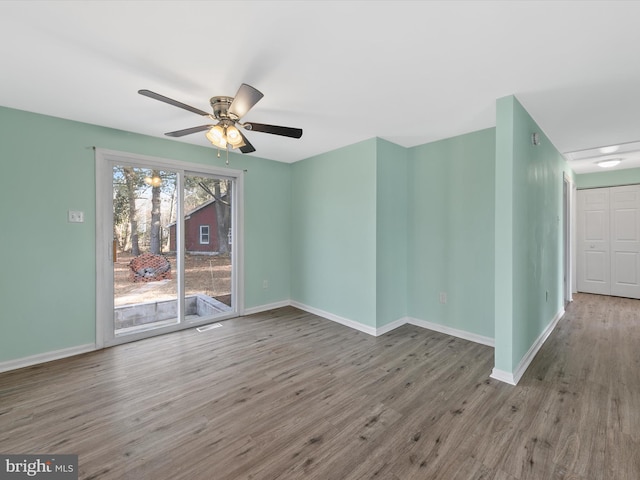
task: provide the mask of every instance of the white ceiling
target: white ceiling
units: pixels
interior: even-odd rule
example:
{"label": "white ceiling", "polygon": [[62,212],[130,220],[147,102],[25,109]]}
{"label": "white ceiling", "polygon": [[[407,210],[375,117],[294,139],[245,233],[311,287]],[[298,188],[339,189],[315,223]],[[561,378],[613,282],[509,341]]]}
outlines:
{"label": "white ceiling", "polygon": [[[495,99],[514,93],[561,153],[640,140],[640,64],[638,60],[640,3],[636,1],[284,1],[0,1],[0,105],[160,137],[166,132],[208,123],[200,116],[136,94],[146,88],[209,112],[209,97],[234,94],[242,82],[260,89],[266,95],[243,120],[304,128],[304,136],[299,140],[253,132],[246,134],[257,150],[253,155],[289,163],[376,136],[407,147],[495,126]],[[174,140],[209,146],[203,133]]]}

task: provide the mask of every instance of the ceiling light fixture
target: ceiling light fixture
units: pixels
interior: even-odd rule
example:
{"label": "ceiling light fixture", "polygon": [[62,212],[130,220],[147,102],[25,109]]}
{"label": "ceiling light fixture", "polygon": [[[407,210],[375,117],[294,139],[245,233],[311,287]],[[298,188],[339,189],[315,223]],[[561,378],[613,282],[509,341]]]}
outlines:
{"label": "ceiling light fixture", "polygon": [[613,159],[603,160],[602,161],[596,162],[599,167],[606,168],[611,168],[616,166],[621,163],[621,160],[617,158]]}
{"label": "ceiling light fixture", "polygon": [[219,148],[226,149],[229,147],[233,149],[241,147],[245,145],[243,138],[238,129],[232,125],[225,125],[222,121],[219,124],[209,129],[205,135],[210,142],[215,146]]}
{"label": "ceiling light fixture", "polygon": [[603,154],[610,154],[615,152],[619,150],[620,147],[618,145],[614,145],[612,146],[602,147],[598,150]]}
{"label": "ceiling light fixture", "polygon": [[232,145],[233,149],[244,145],[242,137],[238,129],[232,125],[226,128],[227,142]]}
{"label": "ceiling light fixture", "polygon": [[205,134],[208,140],[215,146],[222,148],[226,148],[227,144],[225,133],[222,127],[217,125],[213,127]]}

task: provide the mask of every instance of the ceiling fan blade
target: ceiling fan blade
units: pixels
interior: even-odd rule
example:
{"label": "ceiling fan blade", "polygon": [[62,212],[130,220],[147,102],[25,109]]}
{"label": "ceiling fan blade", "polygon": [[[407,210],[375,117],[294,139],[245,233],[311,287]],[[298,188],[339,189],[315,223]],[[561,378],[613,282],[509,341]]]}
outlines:
{"label": "ceiling fan blade", "polygon": [[209,113],[204,111],[180,102],[154,92],[147,90],[143,89],[138,91],[138,93],[145,96],[186,110],[203,116],[209,116]]}
{"label": "ceiling fan blade", "polygon": [[175,137],[181,137],[187,135],[204,131],[208,130],[214,126],[212,125],[203,125],[201,126],[193,127],[181,130],[165,133],[166,136]]}
{"label": "ceiling fan blade", "polygon": [[299,128],[295,128],[280,126],[257,123],[250,122],[244,125],[246,129],[253,131],[261,132],[294,138],[301,138],[303,130]]}
{"label": "ceiling fan blade", "polygon": [[239,148],[241,149],[240,150],[243,154],[255,152],[256,150],[246,137],[246,136],[242,134],[243,133],[239,131],[239,132],[243,139],[244,144],[246,144]]}
{"label": "ceiling fan blade", "polygon": [[236,116],[238,119],[242,117],[264,96],[260,91],[249,85],[243,83],[238,90],[228,110],[228,112]]}

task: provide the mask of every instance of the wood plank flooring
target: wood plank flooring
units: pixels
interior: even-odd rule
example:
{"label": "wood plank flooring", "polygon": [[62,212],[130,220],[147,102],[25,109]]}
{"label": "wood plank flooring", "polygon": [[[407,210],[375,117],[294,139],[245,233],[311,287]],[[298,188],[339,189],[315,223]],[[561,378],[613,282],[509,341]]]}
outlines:
{"label": "wood plank flooring", "polygon": [[11,372],[0,374],[0,453],[78,453],[81,479],[188,479],[192,480],[289,479],[355,480],[362,479],[522,480],[526,479],[633,480],[640,478],[640,301],[579,294],[516,388],[488,378],[493,365],[492,348],[407,325],[376,338],[289,307],[225,322],[222,327],[202,333],[189,330]]}

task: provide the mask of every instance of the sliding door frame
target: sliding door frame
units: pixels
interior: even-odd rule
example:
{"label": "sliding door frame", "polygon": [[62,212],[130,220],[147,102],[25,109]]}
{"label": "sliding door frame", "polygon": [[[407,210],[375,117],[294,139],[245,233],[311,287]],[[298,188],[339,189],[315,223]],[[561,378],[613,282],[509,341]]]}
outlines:
{"label": "sliding door frame", "polygon": [[[244,313],[244,231],[244,208],[243,203],[244,175],[243,171],[156,157],[95,148],[96,188],[96,348],[102,348],[147,337],[148,333],[133,334],[120,337],[114,336],[113,254],[113,165],[128,165],[147,168],[153,168],[176,172],[178,191],[182,193],[184,185],[184,175],[193,173],[216,176],[233,180],[234,184],[232,191],[232,221],[233,247],[231,252],[232,270],[232,311],[227,314],[188,323],[181,322],[175,325],[155,329],[156,334],[167,333],[239,316]],[[178,255],[184,255],[184,209],[182,198],[177,199],[177,230],[182,240],[178,242]],[[184,266],[182,261],[177,273],[178,292],[184,291]],[[184,294],[178,297],[178,313],[180,317],[184,311]]]}

